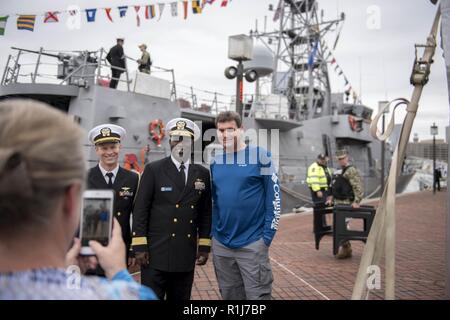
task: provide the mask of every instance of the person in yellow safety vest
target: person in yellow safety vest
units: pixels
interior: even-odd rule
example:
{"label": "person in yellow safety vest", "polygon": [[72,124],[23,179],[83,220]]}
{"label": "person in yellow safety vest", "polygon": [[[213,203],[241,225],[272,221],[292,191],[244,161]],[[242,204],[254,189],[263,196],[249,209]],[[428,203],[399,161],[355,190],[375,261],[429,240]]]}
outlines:
{"label": "person in yellow safety vest", "polygon": [[310,165],[307,172],[307,177],[306,181],[311,191],[312,200],[315,207],[318,206],[330,205],[332,201],[330,189],[332,173],[331,169],[327,167],[328,157],[324,154],[318,154],[317,161]]}

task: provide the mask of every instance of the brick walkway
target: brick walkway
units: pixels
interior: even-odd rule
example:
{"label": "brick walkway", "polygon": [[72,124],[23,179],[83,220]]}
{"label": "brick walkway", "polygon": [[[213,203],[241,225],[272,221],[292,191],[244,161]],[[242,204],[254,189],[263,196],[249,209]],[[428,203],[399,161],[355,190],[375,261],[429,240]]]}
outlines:
{"label": "brick walkway", "polygon": [[[350,299],[363,248],[363,242],[352,241],[353,258],[344,260],[336,260],[332,254],[332,237],[324,237],[320,244],[320,250],[315,250],[312,229],[312,214],[295,214],[281,217],[279,230],[270,249],[270,254],[274,276],[273,298],[285,300]],[[396,283],[396,299],[442,299],[444,295],[444,256],[446,192],[439,192],[434,197],[430,191],[400,196],[397,200]],[[199,300],[220,299],[220,296],[211,260],[204,266],[196,268],[192,299]],[[373,292],[371,299],[383,299],[383,291]]]}

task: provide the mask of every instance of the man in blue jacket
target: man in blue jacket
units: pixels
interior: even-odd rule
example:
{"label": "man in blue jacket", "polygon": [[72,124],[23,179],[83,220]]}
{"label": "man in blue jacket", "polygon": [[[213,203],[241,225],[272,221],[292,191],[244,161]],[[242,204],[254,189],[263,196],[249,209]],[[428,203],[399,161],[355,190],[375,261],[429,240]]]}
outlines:
{"label": "man in blue jacket", "polygon": [[268,250],[277,229],[281,210],[280,188],[277,175],[271,161],[270,153],[259,147],[247,146],[243,140],[243,130],[240,116],[234,112],[223,112],[216,117],[216,125],[218,138],[224,149],[224,153],[216,156],[211,164],[213,212],[212,234],[213,238],[212,249],[214,266],[222,298],[226,300],[263,300],[270,299],[273,279]]}

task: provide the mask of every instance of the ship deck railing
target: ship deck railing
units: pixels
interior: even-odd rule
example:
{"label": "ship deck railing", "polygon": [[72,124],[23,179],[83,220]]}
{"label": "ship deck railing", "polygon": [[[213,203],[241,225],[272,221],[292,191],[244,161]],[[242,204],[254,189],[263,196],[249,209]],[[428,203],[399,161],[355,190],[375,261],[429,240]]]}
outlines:
{"label": "ship deck railing", "polygon": [[[8,56],[6,65],[1,80],[0,85],[4,86],[15,83],[43,83],[59,85],[69,85],[86,86],[90,84],[104,85],[103,80],[115,80],[126,84],[126,90],[130,92],[131,90],[130,86],[131,82],[129,69],[110,65],[106,59],[107,53],[103,47],[96,51],[61,51],[45,50],[42,48],[38,51],[12,47],[17,53]],[[168,73],[172,88],[172,99],[176,100],[175,74],[173,69],[168,69],[156,66],[152,66],[152,70]],[[124,74],[125,79],[111,77],[109,70],[120,70]],[[77,61],[78,65],[74,66],[69,64],[70,57],[75,60],[78,57],[84,57],[83,61]],[[58,68],[65,68],[68,67],[75,67],[69,72],[58,73]],[[54,59],[51,61],[47,60],[50,57]],[[54,62],[55,57],[59,62]],[[129,60],[136,60],[125,57]],[[106,68],[108,72],[103,72]],[[29,58],[32,54],[33,58]]]}

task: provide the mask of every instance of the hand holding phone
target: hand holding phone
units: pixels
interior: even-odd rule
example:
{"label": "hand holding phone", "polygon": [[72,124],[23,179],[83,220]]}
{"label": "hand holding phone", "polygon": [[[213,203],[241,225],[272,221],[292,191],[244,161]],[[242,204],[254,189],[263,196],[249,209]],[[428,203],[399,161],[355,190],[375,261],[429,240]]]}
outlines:
{"label": "hand holding phone", "polygon": [[74,265],[78,266],[83,274],[89,269],[95,269],[98,263],[97,259],[93,256],[80,256],[81,245],[81,241],[79,238],[75,238],[72,246],[66,254],[66,267]]}
{"label": "hand holding phone", "polygon": [[80,255],[95,255],[89,245],[89,241],[94,240],[106,246],[110,242],[111,235],[113,212],[114,192],[111,190],[87,190],[83,192],[82,210],[80,224],[80,232],[81,246]]}

